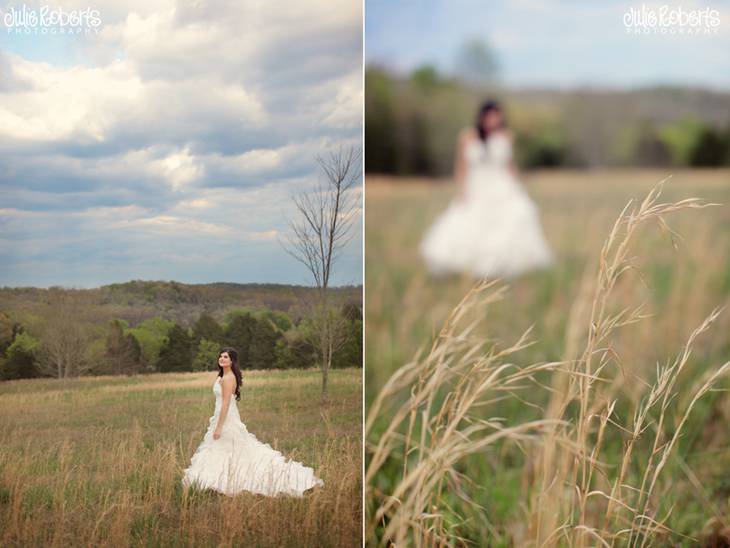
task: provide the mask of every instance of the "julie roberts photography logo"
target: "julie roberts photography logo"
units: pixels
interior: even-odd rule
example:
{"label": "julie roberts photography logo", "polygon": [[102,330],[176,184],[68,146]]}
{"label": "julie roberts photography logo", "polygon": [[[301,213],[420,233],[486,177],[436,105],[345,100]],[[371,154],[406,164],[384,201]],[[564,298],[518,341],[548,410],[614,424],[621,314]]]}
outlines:
{"label": "julie roberts photography logo", "polygon": [[623,14],[623,22],[627,34],[681,34],[690,35],[717,34],[720,23],[720,14],[718,10],[707,7],[699,9],[688,9],[677,6],[662,5],[655,7],[642,4],[641,7],[631,7]]}
{"label": "julie roberts photography logo", "polygon": [[0,9],[3,24],[6,29],[7,34],[36,34],[40,35],[47,34],[83,34],[98,33],[102,23],[101,15],[99,10],[89,7],[79,9],[67,10],[59,6],[40,5],[36,7],[31,7],[24,4],[17,7],[9,7]]}

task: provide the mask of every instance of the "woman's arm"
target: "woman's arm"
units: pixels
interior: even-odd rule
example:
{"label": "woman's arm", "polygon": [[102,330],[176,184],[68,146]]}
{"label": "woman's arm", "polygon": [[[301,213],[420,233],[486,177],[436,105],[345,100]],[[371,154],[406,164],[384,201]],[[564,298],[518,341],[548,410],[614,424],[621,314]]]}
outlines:
{"label": "woman's arm", "polygon": [[504,130],[507,137],[509,141],[510,145],[511,152],[509,164],[509,169],[516,178],[518,175],[518,170],[517,165],[514,158],[514,137],[512,132],[509,128],[505,128]]}
{"label": "woman's arm", "polygon": [[214,439],[219,439],[222,431],[222,427],[226,418],[235,388],[236,382],[235,378],[229,378],[224,380],[221,382],[222,388],[222,398],[221,409],[215,431],[213,435]]}
{"label": "woman's arm", "polygon": [[473,131],[472,128],[464,128],[459,134],[455,153],[454,170],[454,177],[457,187],[459,196],[464,197],[464,182],[466,167],[464,155],[464,151],[467,143],[472,136]]}

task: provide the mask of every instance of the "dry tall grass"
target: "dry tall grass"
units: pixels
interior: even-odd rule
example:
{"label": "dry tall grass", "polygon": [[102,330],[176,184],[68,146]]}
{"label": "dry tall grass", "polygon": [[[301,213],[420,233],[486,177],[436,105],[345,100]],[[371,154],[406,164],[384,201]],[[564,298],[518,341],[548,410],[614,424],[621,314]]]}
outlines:
{"label": "dry tall grass", "polygon": [[[678,470],[684,463],[675,452],[693,407],[730,368],[730,362],[715,365],[698,378],[688,393],[680,393],[678,381],[687,370],[693,347],[722,311],[715,308],[691,334],[675,359],[657,367],[654,379],[645,378],[633,363],[642,357],[620,354],[615,333],[646,319],[645,303],[629,306],[614,297],[617,288],[642,279],[630,248],[641,226],[652,220],[676,239],[663,217],[673,212],[710,206],[696,198],[660,203],[663,180],[639,203],[629,202],[616,220],[603,246],[598,266],[584,275],[580,297],[573,302],[567,324],[564,360],[520,366],[513,355],[528,346],[526,333],[504,350],[475,334],[484,308],[503,297],[504,287],[480,281],[455,309],[430,349],[396,371],[371,404],[367,417],[366,534],[369,544],[439,546],[469,543],[459,533],[469,516],[452,508],[454,497],[467,502],[475,486],[459,468],[468,458],[493,452],[504,458],[516,446],[523,454],[523,492],[520,499],[526,525],[511,530],[510,542],[518,546],[647,546],[679,537],[665,525],[673,503],[668,467]],[[516,400],[535,411],[533,420],[512,422],[497,413],[505,400]],[[709,501],[703,501],[725,527],[722,517]],[[480,517],[487,530],[492,526],[483,508]]]}
{"label": "dry tall grass", "polygon": [[319,371],[247,371],[239,405],[242,419],[259,438],[291,457],[313,467],[326,484],[301,498],[260,496],[244,493],[232,498],[207,490],[181,488],[181,474],[200,441],[213,411],[212,373],[151,375],[142,377],[110,377],[69,380],[67,384],[51,380],[16,381],[0,385],[0,546],[332,546],[360,546],[362,533],[361,369],[331,371],[331,404],[324,409],[319,405]]}

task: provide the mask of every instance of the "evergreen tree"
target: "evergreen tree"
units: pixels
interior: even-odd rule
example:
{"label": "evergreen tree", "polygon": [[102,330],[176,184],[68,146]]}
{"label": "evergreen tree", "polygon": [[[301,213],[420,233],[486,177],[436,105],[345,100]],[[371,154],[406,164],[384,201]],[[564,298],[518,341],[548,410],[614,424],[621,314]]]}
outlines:
{"label": "evergreen tree", "polygon": [[129,359],[129,366],[128,373],[139,373],[142,369],[143,364],[142,361],[142,350],[139,342],[132,333],[127,333],[125,336],[125,352]]}
{"label": "evergreen tree", "polygon": [[193,339],[197,348],[203,338],[220,346],[223,346],[224,334],[223,329],[217,321],[212,316],[207,313],[202,313],[193,326]]}
{"label": "evergreen tree", "polygon": [[4,353],[13,341],[14,340],[15,332],[18,326],[13,324],[8,315],[0,311],[0,353]]}
{"label": "evergreen tree", "polygon": [[269,369],[275,367],[276,359],[275,349],[277,341],[282,335],[275,331],[271,323],[268,320],[264,319],[260,321],[257,321],[254,327],[248,353],[248,366],[252,369]]}
{"label": "evergreen tree", "polygon": [[16,335],[13,341],[7,349],[2,371],[2,379],[6,380],[28,378],[34,378],[40,376],[36,363],[36,353],[40,342],[28,334],[23,332]]}
{"label": "evergreen tree", "polygon": [[161,349],[158,364],[158,370],[162,372],[192,371],[192,366],[195,349],[192,338],[184,329],[176,323],[170,330],[168,334],[167,340]]}
{"label": "evergreen tree", "polygon": [[691,166],[706,167],[715,167],[720,166],[730,161],[730,132],[727,138],[723,138],[722,132],[709,128],[705,128],[700,135],[693,150],[690,160]]}
{"label": "evergreen tree", "polygon": [[226,344],[232,346],[238,351],[239,357],[239,367],[242,369],[251,369],[249,358],[249,351],[257,325],[256,320],[250,313],[236,316],[232,319],[225,332],[225,336]]}

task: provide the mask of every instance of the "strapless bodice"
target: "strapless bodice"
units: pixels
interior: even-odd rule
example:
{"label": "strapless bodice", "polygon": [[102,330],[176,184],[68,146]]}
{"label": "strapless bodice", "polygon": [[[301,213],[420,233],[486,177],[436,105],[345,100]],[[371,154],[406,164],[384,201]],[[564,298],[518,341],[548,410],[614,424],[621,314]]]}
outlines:
{"label": "strapless bodice", "polygon": [[479,139],[475,139],[469,142],[466,148],[465,153],[466,161],[468,168],[473,169],[483,167],[506,167],[509,163],[512,157],[512,145],[510,140],[503,132],[499,132],[492,135],[484,142]]}
{"label": "strapless bodice", "polygon": [[[214,416],[218,415],[222,406],[222,394],[221,377],[217,377],[216,381],[214,383],[213,390],[215,397],[215,409]],[[234,413],[238,416],[238,409],[236,403],[235,394],[232,394],[229,409],[228,415]]]}

